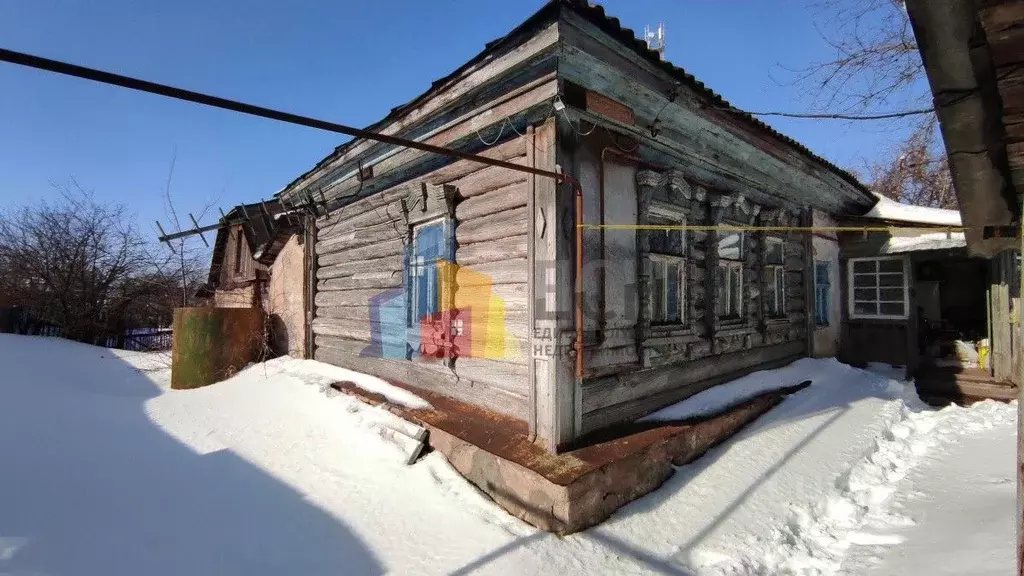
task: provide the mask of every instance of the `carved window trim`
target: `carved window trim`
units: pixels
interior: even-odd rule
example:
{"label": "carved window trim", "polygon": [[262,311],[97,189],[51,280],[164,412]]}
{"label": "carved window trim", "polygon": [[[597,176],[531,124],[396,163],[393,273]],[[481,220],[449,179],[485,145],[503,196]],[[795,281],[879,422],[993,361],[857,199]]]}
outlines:
{"label": "carved window trim", "polygon": [[[785,319],[787,315],[786,282],[785,260],[786,256],[786,239],[776,236],[765,236],[762,245],[763,255],[763,265],[762,310],[767,321]],[[769,262],[770,244],[778,244],[781,257],[779,262]],[[774,303],[768,299],[769,287],[773,287]]]}
{"label": "carved window trim", "polygon": [[[638,271],[638,294],[640,298],[640,316],[637,323],[639,334],[649,335],[670,331],[675,334],[693,332],[696,310],[691,296],[695,291],[696,262],[693,257],[694,239],[692,231],[682,230],[682,255],[660,254],[650,251],[648,234],[644,233],[638,236],[638,257],[640,261]],[[695,210],[703,209],[706,192],[698,186],[691,186],[678,170],[657,171],[643,169],[637,173],[638,193],[638,219],[640,224],[652,224],[652,217],[676,221],[682,226],[686,226]],[[681,261],[679,284],[680,322],[663,323],[655,321],[652,314],[653,299],[651,292],[653,288],[652,260],[664,262],[668,259]]]}
{"label": "carved window trim", "polygon": [[[709,271],[714,274],[715,281],[714,304],[714,314],[719,326],[734,326],[746,324],[746,315],[749,305],[745,274],[748,266],[747,259],[749,248],[749,232],[741,230],[732,231],[726,230],[716,230],[712,236],[716,245],[717,262],[714,270]],[[737,254],[735,258],[729,258],[723,257],[721,243],[723,234],[738,234]],[[734,293],[730,279],[730,275],[735,273],[739,278],[738,292]],[[718,222],[722,226],[731,226],[742,227],[743,223],[731,222]],[[723,306],[723,297],[725,298],[724,307],[729,313],[721,315],[720,310]],[[738,309],[733,306],[738,302]]]}

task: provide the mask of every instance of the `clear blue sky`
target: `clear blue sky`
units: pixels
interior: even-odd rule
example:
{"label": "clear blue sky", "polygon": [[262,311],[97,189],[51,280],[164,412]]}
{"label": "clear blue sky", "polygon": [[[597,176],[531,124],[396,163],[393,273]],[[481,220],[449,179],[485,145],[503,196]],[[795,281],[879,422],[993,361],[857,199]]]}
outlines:
{"label": "clear blue sky", "polygon": [[[370,124],[479,52],[485,43],[504,34],[542,5],[542,0],[489,1],[471,0],[332,2],[257,0],[242,2],[105,0],[101,2],[51,2],[0,0],[0,46],[359,126]],[[269,196],[310,167],[343,140],[333,135],[0,63],[0,208],[55,196],[49,182],[74,178],[100,198],[126,202],[147,228],[156,217],[165,220],[160,196],[174,149],[178,154],[172,187],[179,210],[194,210],[213,198],[222,207]],[[803,0],[757,1],[605,0],[605,9],[635,31],[661,20],[668,26],[666,57],[691,72],[736,105],[748,109],[806,110],[812,104],[802,89],[772,80],[786,74],[778,66],[798,67],[829,56]],[[772,125],[843,167],[857,167],[888,148],[900,135],[883,124],[771,119]]]}

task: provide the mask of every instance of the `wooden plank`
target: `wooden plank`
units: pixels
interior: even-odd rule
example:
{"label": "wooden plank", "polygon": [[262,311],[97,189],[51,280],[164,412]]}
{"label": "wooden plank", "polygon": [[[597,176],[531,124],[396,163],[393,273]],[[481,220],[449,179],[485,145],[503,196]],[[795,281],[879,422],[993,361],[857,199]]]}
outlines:
{"label": "wooden plank", "polygon": [[401,287],[403,280],[402,273],[398,271],[384,271],[382,272],[369,272],[345,277],[323,280],[317,283],[317,291],[348,290],[374,288],[380,290]]}
{"label": "wooden plank", "polygon": [[492,215],[487,218],[471,220],[458,225],[456,229],[456,240],[461,245],[494,240],[527,234],[528,225],[526,208],[522,207]]}
{"label": "wooden plank", "polygon": [[609,378],[588,380],[583,387],[583,414],[618,404],[634,401],[685,386],[690,382],[700,382],[721,374],[725,374],[756,366],[786,357],[803,354],[805,345],[801,340],[780,345],[757,348],[729,354],[714,356],[673,366],[644,370]]}
{"label": "wooden plank", "polygon": [[346,250],[318,255],[318,262],[323,267],[357,261],[374,260],[384,258],[400,258],[404,255],[405,244],[404,237]]}
{"label": "wooden plank", "polygon": [[739,174],[757,183],[750,195],[756,198],[760,191],[761,202],[780,203],[799,206],[805,203],[832,211],[843,209],[843,201],[868,204],[866,196],[844,180],[822,174],[811,175],[746,142],[705,117],[701,113],[678,104],[669,105],[664,93],[632,81],[627,74],[572,46],[565,46],[558,68],[565,79],[613,98],[630,106],[636,113],[638,126],[647,126],[658,116],[662,127],[660,141],[671,141],[674,149],[685,155],[685,159],[706,166],[712,173]]}
{"label": "wooden plank", "polygon": [[[740,158],[768,166],[780,173],[790,172],[807,174],[825,185],[818,188],[842,196],[847,200],[864,204],[866,199],[853,185],[826,165],[808,156],[791,145],[745,119],[714,108],[714,103],[688,86],[680,86],[677,80],[576,14],[569,13],[563,18],[564,24],[560,29],[564,47],[559,62],[559,73],[565,78],[625,104],[634,111],[637,125],[647,127],[654,116],[642,114],[633,95],[642,92],[654,95],[666,95],[673,86],[680,92],[667,112],[685,109],[694,111],[701,123],[691,125],[697,135],[707,130],[707,152],[720,138],[730,142]],[[620,92],[608,91],[602,77],[606,68],[621,76],[609,82],[613,86],[618,85]],[[590,57],[586,62],[577,64],[575,56],[579,53]],[[657,109],[664,106],[665,98],[654,104]],[[594,67],[593,62],[603,64],[602,68]]]}
{"label": "wooden plank", "polygon": [[[531,106],[554,97],[557,92],[557,83],[552,80],[512,99],[491,108],[481,108],[481,114],[486,110],[491,118],[498,122],[500,126],[480,126],[478,122],[482,115],[467,118],[461,122],[423,140],[424,143],[440,146],[447,146],[461,138],[470,137],[478,138],[481,133],[489,134],[492,130],[497,133],[505,118],[527,109]],[[424,155],[431,154],[412,148],[404,148],[393,155],[373,164],[375,179]],[[350,191],[360,188],[362,184],[355,176],[342,181],[329,182],[323,186],[329,187],[325,197],[332,200],[349,195]]]}
{"label": "wooden plank", "polygon": [[527,190],[525,182],[515,182],[488,192],[466,198],[456,206],[456,218],[460,221],[465,221],[527,205]]}
{"label": "wooden plank", "polygon": [[319,266],[317,272],[317,279],[320,280],[350,276],[369,271],[379,272],[386,271],[401,271],[403,268],[403,262],[401,257],[387,257],[371,260],[347,262],[342,264],[327,266]]}
{"label": "wooden plank", "polygon": [[361,341],[368,344],[375,338],[381,337],[386,334],[393,334],[406,331],[406,327],[401,324],[397,325],[384,323],[377,323],[365,321],[318,317],[312,322],[313,332],[318,335],[331,336]]}
{"label": "wooden plank", "polygon": [[323,291],[317,294],[316,303],[319,306],[367,306],[371,298],[381,295],[385,291],[374,289],[363,289],[361,290],[327,291]]}
{"label": "wooden plank", "polygon": [[[512,185],[524,183],[529,176],[525,173],[512,170],[507,168],[494,166],[488,166],[483,169],[472,173],[462,178],[449,183],[456,187],[458,196],[464,203],[467,199]],[[526,155],[508,160],[510,163],[526,166]],[[525,206],[525,202],[518,205]]]}
{"label": "wooden plank", "polygon": [[456,273],[456,282],[458,286],[490,285],[507,284],[520,284],[528,281],[527,263],[525,258],[519,258],[500,261],[483,263],[459,269]]}
{"label": "wooden plank", "polygon": [[[345,197],[330,201],[329,209],[334,211],[339,205],[361,198],[371,196],[379,192],[403,183],[423,181],[424,176],[452,164],[455,160],[449,156],[434,154],[423,154],[411,159],[401,166],[382,174],[376,174],[372,179],[362,181],[358,186],[351,185],[351,190],[345,193]],[[506,119],[495,119],[498,123],[508,122],[518,125],[527,125],[541,121],[550,115],[551,100],[544,100],[513,114]],[[454,141],[445,143],[445,147],[471,154],[481,153],[488,149],[484,142],[474,133]],[[483,126],[479,129],[486,132],[489,127]]]}
{"label": "wooden plank", "polygon": [[374,225],[370,225],[364,228],[337,233],[315,241],[317,254],[323,254],[356,248],[379,242],[395,239],[406,239],[408,235],[408,226],[400,220],[389,220]]}
{"label": "wooden plank", "polygon": [[315,354],[317,360],[376,376],[388,380],[396,381],[497,411],[515,418],[526,420],[526,400],[524,396],[508,392],[497,387],[458,378],[449,371],[407,360],[362,357],[330,348],[317,348]]}
{"label": "wooden plank", "polygon": [[478,383],[483,383],[520,396],[526,396],[528,392],[527,387],[527,371],[525,363],[517,363],[481,358],[468,358],[460,357],[455,362],[455,372],[460,379],[465,378]]}
{"label": "wooden plank", "polygon": [[393,212],[401,209],[401,200],[408,195],[408,187],[396,186],[367,197],[356,199],[330,212],[327,216],[316,219],[318,237],[326,230],[342,228],[335,228],[345,223],[358,222],[358,218],[364,217],[373,212]]}
{"label": "wooden plank", "polygon": [[511,259],[527,258],[527,238],[524,234],[501,239],[496,241],[487,241],[458,246],[456,253],[456,261],[462,266],[474,267],[480,264],[501,261]]}
{"label": "wooden plank", "polygon": [[[327,297],[334,294],[340,294],[336,292],[328,292],[326,293],[318,293],[315,299],[317,308],[316,312],[318,318],[330,318],[350,320],[368,323],[375,318],[367,305],[357,306],[347,306],[325,305],[319,304]],[[387,315],[397,315],[405,312],[404,304],[400,306],[383,306],[379,309]]]}

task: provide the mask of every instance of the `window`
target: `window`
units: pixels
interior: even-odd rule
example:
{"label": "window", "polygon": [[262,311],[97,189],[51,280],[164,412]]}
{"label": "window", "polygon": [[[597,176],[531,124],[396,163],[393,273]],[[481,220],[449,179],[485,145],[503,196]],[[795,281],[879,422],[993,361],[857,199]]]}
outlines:
{"label": "window", "polygon": [[446,257],[447,253],[444,231],[444,224],[441,220],[414,227],[409,266],[410,292],[409,297],[409,326],[417,326],[419,322],[439,311],[438,260]]}
{"label": "window", "polygon": [[744,254],[745,234],[741,231],[719,231],[717,235],[719,262],[716,274],[716,313],[720,319],[739,319],[743,311],[742,301],[743,267],[742,259]]}
{"label": "window", "polygon": [[[650,319],[653,324],[682,324],[685,320],[685,285],[686,251],[685,232],[680,229],[664,229],[647,230],[649,249],[648,260],[650,268]],[[652,215],[647,218],[649,224],[669,226],[685,226],[685,217],[677,211],[659,207],[652,209]]]}
{"label": "window", "polygon": [[904,263],[901,258],[856,258],[849,261],[850,286],[849,295],[849,311],[852,318],[878,318],[901,319],[908,318],[908,294]]}
{"label": "window", "polygon": [[815,305],[815,324],[818,326],[828,326],[831,307],[831,290],[829,274],[830,270],[830,261],[815,261],[814,275]]}
{"label": "window", "polygon": [[767,237],[765,241],[765,301],[767,315],[771,317],[780,317],[785,315],[785,295],[784,242],[781,238]]}

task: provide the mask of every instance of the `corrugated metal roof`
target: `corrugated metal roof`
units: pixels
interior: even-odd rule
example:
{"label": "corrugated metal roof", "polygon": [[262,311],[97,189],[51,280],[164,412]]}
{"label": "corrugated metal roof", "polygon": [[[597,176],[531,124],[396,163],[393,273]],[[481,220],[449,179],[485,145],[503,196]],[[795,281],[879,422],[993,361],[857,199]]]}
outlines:
{"label": "corrugated metal roof", "polygon": [[[796,140],[778,131],[749,113],[743,112],[683,69],[662,58],[659,53],[653,50],[629,28],[623,27],[617,18],[607,15],[603,7],[584,0],[550,0],[544,6],[507,34],[486,44],[484,50],[448,75],[433,82],[428,90],[406,103],[391,109],[388,116],[366,128],[375,131],[380,130],[403,115],[409,110],[459,77],[462,72],[482,61],[506,41],[527,27],[541,20],[554,17],[560,7],[568,7],[623,43],[682,83],[690,87],[708,99],[712,105],[732,112],[755,127],[791,146],[796,150],[829,169],[873,200],[868,190],[854,175],[816,154]],[[353,139],[335,148],[333,152],[279,191],[277,195],[286,193],[309,175],[326,165],[352,147],[360,139]]]}

